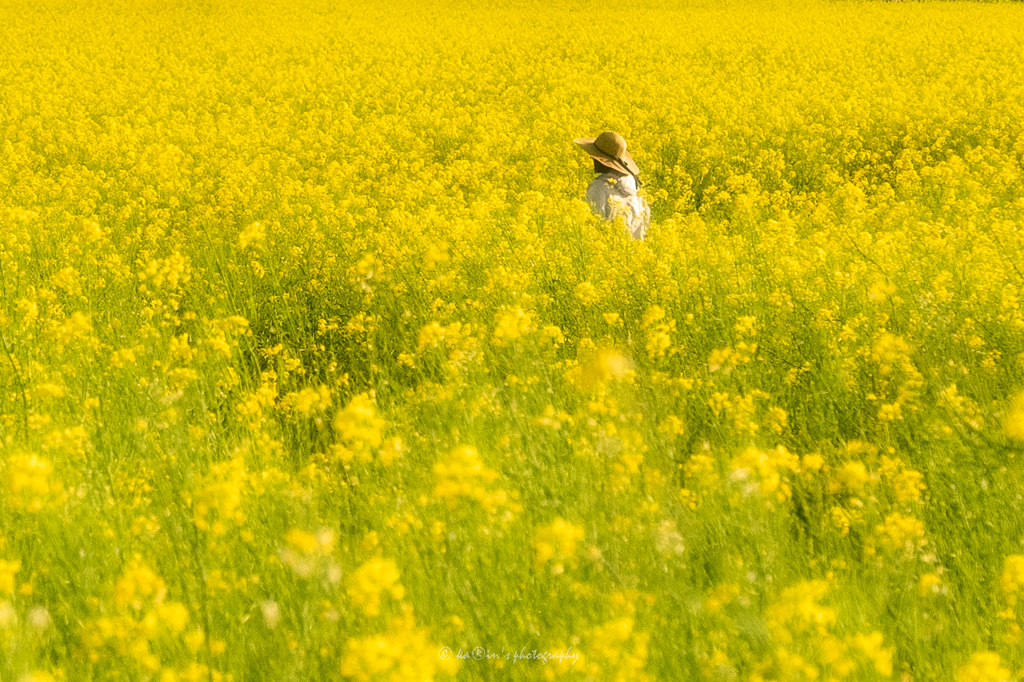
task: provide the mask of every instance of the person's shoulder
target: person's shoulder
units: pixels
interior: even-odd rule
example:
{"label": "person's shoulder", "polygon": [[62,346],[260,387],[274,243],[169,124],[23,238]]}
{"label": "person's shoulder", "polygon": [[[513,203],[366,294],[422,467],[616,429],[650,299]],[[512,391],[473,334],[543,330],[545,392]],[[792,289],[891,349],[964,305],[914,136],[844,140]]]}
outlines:
{"label": "person's shoulder", "polygon": [[607,186],[611,188],[617,188],[622,187],[622,181],[624,177],[630,177],[628,176],[622,176],[621,174],[613,173],[604,173],[599,175],[593,180],[591,184],[599,184]]}
{"label": "person's shoulder", "polygon": [[591,182],[589,186],[590,189],[603,189],[612,190],[617,186],[615,174],[605,173],[596,176]]}

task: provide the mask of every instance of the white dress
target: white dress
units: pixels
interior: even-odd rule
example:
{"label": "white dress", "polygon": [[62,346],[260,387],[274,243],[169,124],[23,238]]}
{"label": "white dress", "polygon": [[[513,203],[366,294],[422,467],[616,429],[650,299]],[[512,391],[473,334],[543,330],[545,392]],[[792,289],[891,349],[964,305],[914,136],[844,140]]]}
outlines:
{"label": "white dress", "polygon": [[604,173],[595,178],[587,188],[586,199],[595,213],[608,220],[613,220],[620,215],[624,217],[630,234],[633,239],[643,239],[649,226],[650,218],[650,207],[637,193],[637,187],[633,176],[614,173]]}

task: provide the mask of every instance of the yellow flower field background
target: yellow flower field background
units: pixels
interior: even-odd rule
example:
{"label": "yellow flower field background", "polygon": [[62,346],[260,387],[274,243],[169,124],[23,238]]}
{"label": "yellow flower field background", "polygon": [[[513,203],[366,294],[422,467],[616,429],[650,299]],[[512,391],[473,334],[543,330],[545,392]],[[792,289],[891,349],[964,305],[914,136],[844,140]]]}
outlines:
{"label": "yellow flower field background", "polygon": [[[945,680],[995,682],[1024,674],[1024,311],[1024,80],[1024,9],[1014,4],[817,2],[501,3],[199,2],[5,2],[0,34],[0,680],[683,680]],[[618,130],[639,164],[654,219],[646,242],[594,217],[582,197],[593,168],[571,139]]]}

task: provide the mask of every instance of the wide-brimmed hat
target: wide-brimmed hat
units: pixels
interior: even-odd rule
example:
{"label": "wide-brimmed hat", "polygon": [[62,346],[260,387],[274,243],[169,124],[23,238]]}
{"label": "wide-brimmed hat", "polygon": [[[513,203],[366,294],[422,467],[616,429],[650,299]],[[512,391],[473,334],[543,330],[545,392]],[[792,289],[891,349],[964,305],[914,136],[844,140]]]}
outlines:
{"label": "wide-brimmed hat", "polygon": [[627,174],[637,175],[640,170],[627,150],[627,143],[622,136],[612,131],[605,131],[596,138],[582,138],[574,140],[576,144],[592,157],[611,169]]}

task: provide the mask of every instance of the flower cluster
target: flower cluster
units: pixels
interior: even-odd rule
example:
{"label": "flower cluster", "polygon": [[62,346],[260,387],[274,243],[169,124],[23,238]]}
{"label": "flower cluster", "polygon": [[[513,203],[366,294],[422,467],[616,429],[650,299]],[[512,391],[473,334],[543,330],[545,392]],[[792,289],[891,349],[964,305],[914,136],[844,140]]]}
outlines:
{"label": "flower cluster", "polygon": [[[0,14],[0,681],[330,679],[406,682],[437,679],[741,680],[1012,679],[1022,674],[1024,569],[1019,518],[1024,511],[1024,236],[1024,6],[1018,3],[655,2],[588,6],[382,0],[378,3],[234,0],[230,3],[162,2],[7,3]],[[571,140],[616,129],[640,168],[652,223],[643,241],[593,214],[584,197],[594,167]],[[576,652],[550,661],[501,655],[526,650]]]}

